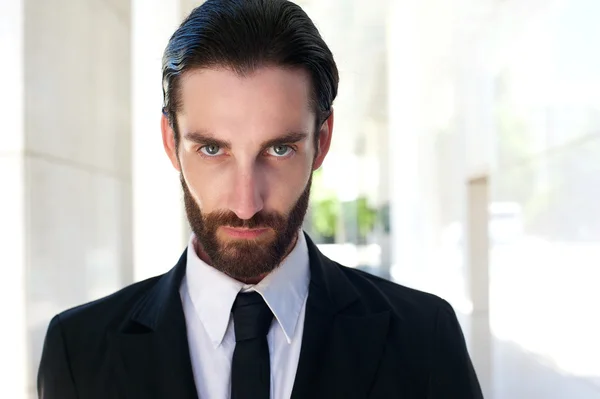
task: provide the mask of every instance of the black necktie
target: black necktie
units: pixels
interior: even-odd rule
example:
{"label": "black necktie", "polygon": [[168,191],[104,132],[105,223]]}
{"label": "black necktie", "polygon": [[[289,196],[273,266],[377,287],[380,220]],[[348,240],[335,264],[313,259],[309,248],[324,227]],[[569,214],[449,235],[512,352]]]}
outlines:
{"label": "black necktie", "polygon": [[268,399],[270,395],[270,369],[269,350],[267,340],[267,334],[273,318],[273,314],[259,293],[253,292],[251,293],[239,293],[233,305],[232,310],[236,342],[232,362],[232,376],[231,399]]}

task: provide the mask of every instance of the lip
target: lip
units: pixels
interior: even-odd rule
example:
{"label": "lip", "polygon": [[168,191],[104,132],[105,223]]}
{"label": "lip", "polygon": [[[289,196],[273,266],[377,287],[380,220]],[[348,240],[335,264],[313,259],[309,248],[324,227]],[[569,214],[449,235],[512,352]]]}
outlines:
{"label": "lip", "polygon": [[232,237],[237,238],[249,239],[256,238],[267,232],[270,229],[266,228],[251,229],[245,228],[237,228],[222,226],[223,231]]}

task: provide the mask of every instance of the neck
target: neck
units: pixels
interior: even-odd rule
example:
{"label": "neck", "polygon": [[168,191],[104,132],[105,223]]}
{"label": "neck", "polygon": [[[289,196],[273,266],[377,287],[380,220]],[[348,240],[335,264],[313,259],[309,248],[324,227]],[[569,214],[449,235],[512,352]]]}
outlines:
{"label": "neck", "polygon": [[264,274],[257,277],[250,278],[246,279],[236,279],[239,281],[245,284],[251,285],[255,285],[259,283],[269,274]]}

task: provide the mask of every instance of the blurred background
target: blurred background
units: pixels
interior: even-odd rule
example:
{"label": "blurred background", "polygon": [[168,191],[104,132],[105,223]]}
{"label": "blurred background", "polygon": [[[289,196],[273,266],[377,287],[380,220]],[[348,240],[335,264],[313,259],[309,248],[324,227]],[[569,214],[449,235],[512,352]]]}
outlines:
{"label": "blurred background", "polygon": [[[298,2],[312,17],[336,57],[341,73],[333,146],[325,165],[315,174],[313,196],[305,227],[326,254],[342,263],[446,298],[458,313],[487,399],[600,399],[600,23],[600,0],[303,0]],[[161,56],[170,35],[199,0],[0,0],[0,74],[2,78],[0,146],[0,398],[35,398],[35,380],[44,334],[51,316],[65,309],[103,296],[131,283],[169,270],[189,239],[177,176],[163,152],[159,126],[161,104]]]}

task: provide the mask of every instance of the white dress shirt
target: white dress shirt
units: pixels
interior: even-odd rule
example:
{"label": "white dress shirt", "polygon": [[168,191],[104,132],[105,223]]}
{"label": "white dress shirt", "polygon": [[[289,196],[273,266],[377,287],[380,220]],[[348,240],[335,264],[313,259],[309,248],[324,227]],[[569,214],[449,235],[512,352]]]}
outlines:
{"label": "white dress shirt", "polygon": [[305,309],[310,276],[308,250],[304,234],[300,230],[295,247],[279,266],[256,285],[247,285],[236,280],[208,265],[199,258],[195,251],[195,238],[192,234],[187,251],[187,263],[186,274],[182,281],[180,292],[186,323],[190,355],[197,392],[200,399],[229,399],[231,387],[231,366],[233,353],[235,346],[235,338],[231,308],[238,293],[242,291],[256,291],[262,296],[275,316],[267,337],[270,355],[271,382],[270,397],[279,399],[290,398],[298,364],[304,325]]}

